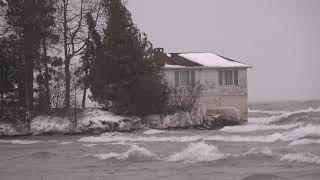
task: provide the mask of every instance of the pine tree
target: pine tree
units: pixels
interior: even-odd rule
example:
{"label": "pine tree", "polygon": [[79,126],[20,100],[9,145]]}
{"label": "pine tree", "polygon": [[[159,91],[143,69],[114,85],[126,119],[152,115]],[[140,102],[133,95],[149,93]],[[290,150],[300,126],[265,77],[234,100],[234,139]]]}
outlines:
{"label": "pine tree", "polygon": [[17,52],[16,64],[17,84],[20,97],[20,102],[23,102],[26,114],[26,118],[27,124],[31,119],[31,111],[33,111],[34,103],[34,94],[35,90],[34,85],[34,76],[35,70],[39,69],[41,64],[47,64],[46,62],[42,62],[41,53],[41,44],[45,44],[47,40],[53,37],[49,30],[54,23],[53,15],[54,11],[53,6],[54,0],[44,0],[40,1],[36,0],[7,0],[7,6],[6,19],[7,23],[13,30],[13,34],[16,38],[17,49],[20,49]]}
{"label": "pine tree", "polygon": [[[126,8],[121,0],[104,0],[103,3],[107,17],[107,26],[104,31],[103,47],[97,51],[96,60],[93,69],[92,77],[93,82],[91,88],[93,95],[95,99],[109,108],[113,111],[120,114],[140,114],[144,111],[141,107],[145,102],[141,102],[142,92],[144,91],[148,93],[154,92],[155,88],[160,88],[161,81],[160,72],[160,66],[155,60],[154,62],[152,45],[148,40],[145,34],[141,33],[132,21],[130,12]],[[145,114],[157,108],[152,105],[150,106],[154,108],[151,110],[146,109]],[[160,91],[156,93],[159,99]],[[157,87],[153,85],[158,84]],[[151,85],[154,87],[147,87]]]}
{"label": "pine tree", "polygon": [[58,43],[59,37],[56,33],[54,27],[56,25],[55,21],[55,17],[56,9],[54,5],[54,0],[45,0],[38,2],[39,9],[38,13],[40,17],[38,24],[39,24],[39,31],[41,39],[40,51],[40,55],[38,59],[35,64],[38,74],[36,78],[36,82],[38,83],[38,102],[37,100],[38,110],[44,112],[48,112],[50,108],[50,81],[52,78],[52,73],[55,73],[55,70],[51,67],[55,67],[51,57],[49,57],[47,52],[50,47]]}

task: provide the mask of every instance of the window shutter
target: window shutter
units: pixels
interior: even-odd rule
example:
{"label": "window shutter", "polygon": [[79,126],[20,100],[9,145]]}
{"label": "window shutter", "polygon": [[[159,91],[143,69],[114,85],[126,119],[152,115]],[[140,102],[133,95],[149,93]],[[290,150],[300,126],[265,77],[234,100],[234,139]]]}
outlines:
{"label": "window shutter", "polygon": [[179,85],[179,73],[177,70],[175,73],[175,86],[178,87]]}
{"label": "window shutter", "polygon": [[193,71],[191,71],[191,85],[194,86],[195,86],[195,72]]}

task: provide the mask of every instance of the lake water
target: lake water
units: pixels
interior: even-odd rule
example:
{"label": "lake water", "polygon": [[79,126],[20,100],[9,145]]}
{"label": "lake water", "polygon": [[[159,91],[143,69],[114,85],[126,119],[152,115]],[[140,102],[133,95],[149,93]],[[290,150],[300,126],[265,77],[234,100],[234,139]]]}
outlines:
{"label": "lake water", "polygon": [[250,106],[250,117],[247,125],[232,127],[226,127],[220,130],[192,130],[166,131],[150,130],[126,134],[116,133],[107,133],[100,136],[59,136],[25,137],[0,139],[0,180],[10,179],[41,180],[65,180],[69,179],[80,180],[98,180],[102,179],[119,180],[127,179],[132,180],[166,179],[175,180],[256,180],[282,179],[299,180],[320,180],[320,112],[319,103],[313,102],[304,103],[292,102],[284,103],[254,104]]}

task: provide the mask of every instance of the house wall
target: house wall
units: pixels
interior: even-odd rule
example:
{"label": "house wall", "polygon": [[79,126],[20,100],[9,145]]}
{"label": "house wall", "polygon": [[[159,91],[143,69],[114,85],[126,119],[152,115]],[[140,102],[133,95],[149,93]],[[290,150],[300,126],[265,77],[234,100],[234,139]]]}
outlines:
{"label": "house wall", "polygon": [[[234,70],[238,70],[239,85],[231,86],[219,85],[219,69],[207,68],[200,69],[192,69],[195,73],[195,78],[197,83],[201,84],[203,88],[202,94],[200,98],[200,103],[206,105],[207,109],[235,109],[240,117],[241,120],[246,121],[247,119],[247,71],[245,68],[239,69],[232,69]],[[170,86],[175,86],[175,71],[180,71],[184,69],[165,69],[165,77]]]}

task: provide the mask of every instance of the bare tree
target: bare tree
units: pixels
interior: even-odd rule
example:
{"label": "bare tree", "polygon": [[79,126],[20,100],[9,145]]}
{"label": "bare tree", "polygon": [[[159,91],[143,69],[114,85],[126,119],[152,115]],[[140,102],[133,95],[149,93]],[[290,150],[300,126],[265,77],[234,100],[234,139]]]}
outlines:
{"label": "bare tree", "polygon": [[[80,0],[78,8],[75,4],[71,4],[70,0],[59,0],[59,7],[60,13],[62,17],[61,22],[63,29],[62,28],[63,36],[64,61],[65,83],[65,105],[66,109],[70,109],[70,81],[71,77],[70,68],[70,62],[72,58],[78,55],[85,46],[84,40],[81,37],[81,31],[83,27],[83,16],[84,4],[84,0]],[[74,3],[76,1],[72,1]]]}
{"label": "bare tree", "polygon": [[169,93],[170,95],[169,102],[166,109],[171,112],[168,113],[173,113],[179,111],[190,111],[194,106],[197,102],[201,94],[202,88],[202,86],[200,85],[196,85],[192,86],[182,87],[177,88],[177,87],[170,88]]}
{"label": "bare tree", "polygon": [[63,43],[64,57],[64,62],[65,84],[65,108],[70,110],[71,78],[70,64],[72,59],[80,55],[87,44],[86,44],[88,37],[89,39],[84,16],[87,12],[96,13],[97,9],[96,8],[100,1],[86,0],[59,0],[58,2],[60,19],[58,20],[61,27]]}

